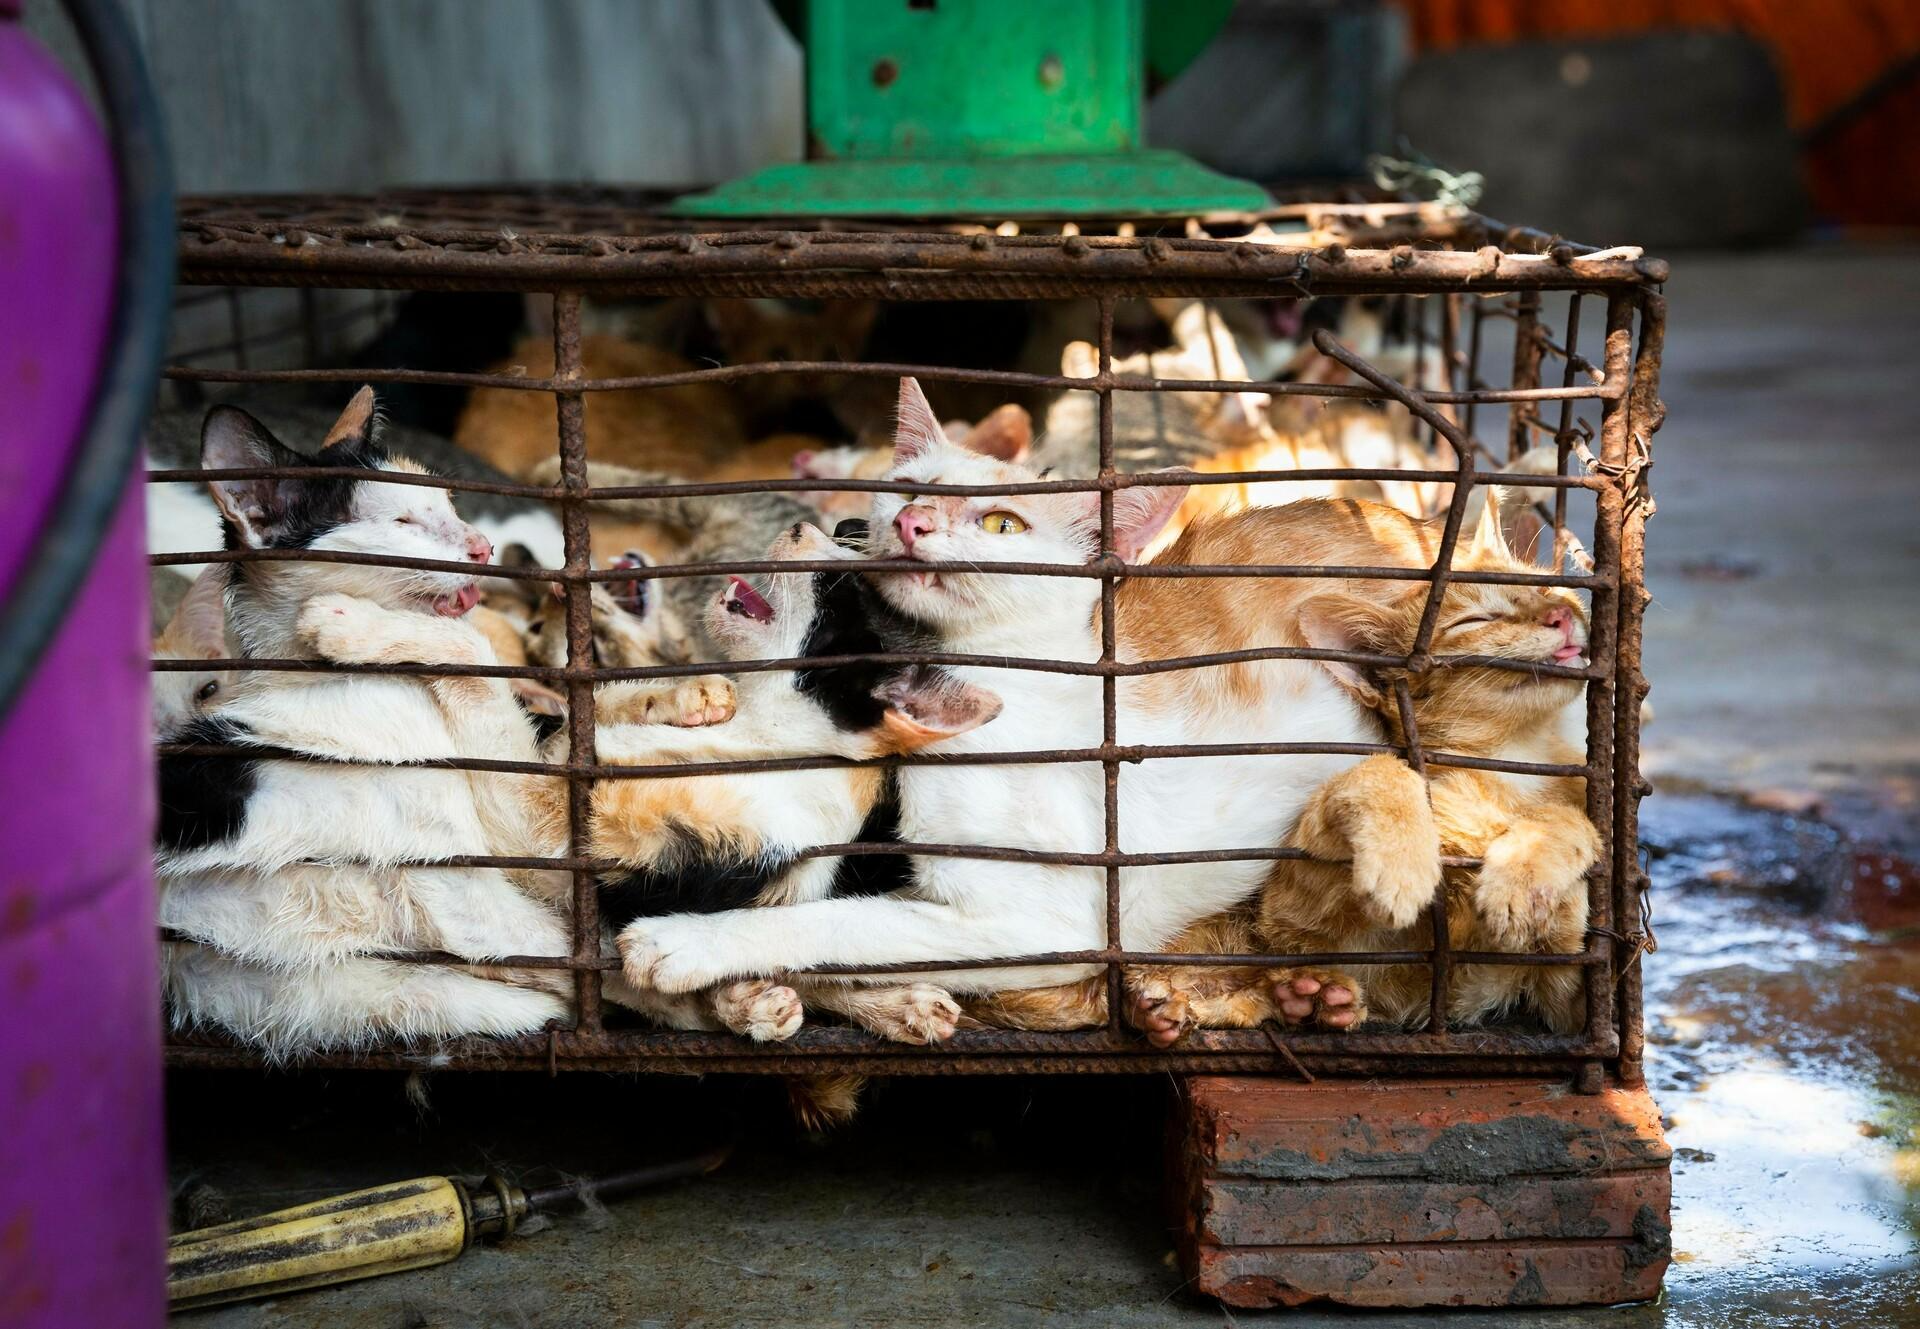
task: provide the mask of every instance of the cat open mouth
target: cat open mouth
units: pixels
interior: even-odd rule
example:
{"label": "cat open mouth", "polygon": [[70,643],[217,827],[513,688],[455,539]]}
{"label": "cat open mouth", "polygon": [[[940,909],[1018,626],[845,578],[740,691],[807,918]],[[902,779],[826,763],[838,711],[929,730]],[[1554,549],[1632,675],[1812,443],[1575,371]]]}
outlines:
{"label": "cat open mouth", "polygon": [[775,616],[772,607],[761,594],[739,577],[731,577],[729,581],[724,605],[727,613],[741,615],[759,623],[770,623]]}
{"label": "cat open mouth", "polygon": [[431,602],[433,610],[438,616],[459,617],[464,615],[479,602],[480,592],[477,582],[469,581],[456,590],[432,597]]}

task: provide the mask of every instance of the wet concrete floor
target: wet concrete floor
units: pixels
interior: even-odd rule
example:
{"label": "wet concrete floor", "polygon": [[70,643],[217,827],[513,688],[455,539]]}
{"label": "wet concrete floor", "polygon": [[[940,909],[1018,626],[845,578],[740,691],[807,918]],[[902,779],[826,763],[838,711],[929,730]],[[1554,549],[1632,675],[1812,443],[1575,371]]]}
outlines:
{"label": "wet concrete floor", "polygon": [[[1503,1311],[1500,1324],[1647,1327],[1920,1324],[1920,879],[1920,663],[1912,412],[1904,397],[1920,357],[1920,255],[1827,251],[1678,260],[1666,394],[1672,410],[1654,474],[1662,505],[1650,538],[1649,666],[1657,709],[1646,756],[1662,792],[1645,806],[1660,951],[1648,958],[1649,1076],[1675,1144],[1675,1260],[1660,1304],[1562,1313]],[[445,1267],[191,1317],[205,1326],[726,1325],[1214,1325],[1280,1317],[1225,1312],[1183,1291],[1158,1203],[1163,1078],[899,1080],[883,1087],[857,1128],[822,1142],[795,1132],[773,1087],[753,1080],[436,1076],[423,1113],[390,1075],[197,1076],[173,1082],[173,1162],[182,1213],[208,1222],[405,1176],[502,1168],[532,1181],[622,1167],[698,1147],[735,1122],[742,1143],[716,1176],[553,1223]],[[1291,1314],[1289,1324],[1460,1325],[1479,1316]]]}

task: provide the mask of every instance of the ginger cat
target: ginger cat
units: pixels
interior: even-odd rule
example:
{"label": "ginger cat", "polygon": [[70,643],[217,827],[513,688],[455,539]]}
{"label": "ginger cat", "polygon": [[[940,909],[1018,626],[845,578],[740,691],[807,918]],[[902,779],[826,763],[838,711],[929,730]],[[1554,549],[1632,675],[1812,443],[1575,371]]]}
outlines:
{"label": "ginger cat", "polygon": [[[593,459],[695,476],[745,442],[745,432],[727,388],[709,382],[677,387],[589,393],[584,396],[588,454]],[[454,443],[511,475],[525,478],[536,465],[557,455],[558,431],[554,399],[547,393],[501,388],[479,388],[472,393],[455,429]],[[583,369],[589,378],[620,378],[687,372],[697,366],[670,351],[606,335],[582,337]],[[535,337],[521,342],[506,362],[489,367],[489,373],[548,377],[555,366],[551,339]]]}
{"label": "ginger cat", "polygon": [[[1574,953],[1583,946],[1587,912],[1586,873],[1600,856],[1599,836],[1584,814],[1584,785],[1579,779],[1530,777],[1435,765],[1424,782],[1398,758],[1382,754],[1340,772],[1312,795],[1286,844],[1351,865],[1289,860],[1275,865],[1257,902],[1201,921],[1168,949],[1204,953],[1357,951],[1425,948],[1432,940],[1424,910],[1437,880],[1447,890],[1452,948]],[[1430,1015],[1426,966],[1361,966],[1349,971],[1239,967],[1143,967],[1128,972],[1129,1016],[1156,1044],[1169,1045],[1193,1027],[1253,1027],[1269,1019],[1339,1031],[1373,1020],[1406,1028],[1422,1028]],[[1577,723],[1578,679],[1470,666],[1440,666],[1408,679],[1415,720],[1424,749],[1473,756],[1570,763],[1583,757],[1564,731]],[[1489,656],[1551,664],[1583,664],[1587,616],[1576,595],[1564,589],[1453,583],[1447,589],[1432,654]],[[1413,643],[1427,593],[1420,583],[1348,583],[1308,600],[1299,613],[1308,644],[1330,649],[1404,655]],[[1464,1026],[1525,1009],[1559,1033],[1577,1029],[1584,1017],[1580,971],[1574,967],[1460,966],[1453,972],[1449,1021]],[[1105,1019],[1104,985],[1094,980],[1049,992],[1005,993],[963,1005],[984,1022],[1022,1028],[1080,1028]],[[1390,742],[1404,742],[1392,684],[1398,672],[1328,662],[1335,677],[1380,718]],[[1349,504],[1301,504],[1315,525],[1362,517],[1409,553],[1431,549],[1434,528]],[[1497,492],[1490,491],[1476,536],[1455,564],[1461,570],[1528,570],[1506,547]],[[1441,855],[1484,858],[1481,870],[1439,867]]]}

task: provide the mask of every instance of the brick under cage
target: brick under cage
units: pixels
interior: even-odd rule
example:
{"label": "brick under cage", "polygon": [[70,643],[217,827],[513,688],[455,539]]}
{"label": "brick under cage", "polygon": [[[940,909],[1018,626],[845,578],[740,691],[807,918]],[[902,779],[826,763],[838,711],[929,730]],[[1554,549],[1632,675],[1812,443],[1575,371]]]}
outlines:
{"label": "brick under cage", "polygon": [[[988,563],[981,571],[1099,579],[1103,650],[1091,663],[907,653],[608,669],[594,664],[590,597],[566,597],[566,666],[350,666],[298,660],[155,661],[155,669],[324,670],[536,678],[566,692],[568,757],[557,765],[447,759],[440,768],[559,776],[569,782],[570,852],[559,859],[452,858],[438,866],[552,869],[572,873],[573,945],[567,956],[502,956],[492,964],[573,972],[575,1021],[534,1035],[310,1055],[302,1063],[343,1067],[874,1073],[1201,1070],[1408,1078],[1468,1074],[1572,1076],[1582,1089],[1641,1082],[1641,953],[1649,941],[1637,833],[1644,547],[1650,438],[1658,427],[1666,265],[1630,249],[1601,251],[1434,205],[1370,201],[1291,204],[1246,217],[1014,226],[810,222],[782,229],[673,222],[639,193],[437,191],[374,197],[207,198],[184,203],[180,239],[181,306],[225,322],[223,335],[188,345],[168,371],[171,389],[192,401],[203,384],[333,384],[343,398],[361,383],[511,388],[555,397],[561,481],[549,487],[344,471],[359,478],[525,497],[558,505],[566,544],[563,569],[485,567],[484,575],[579,585],[618,578],[847,570],[847,563],[743,559],[620,570],[590,568],[588,506],[595,499],[813,491],[980,494],[1099,492],[1105,555],[1088,566]],[[1095,763],[1105,770],[1105,846],[1097,853],[1047,853],[987,844],[828,844],[807,857],[903,852],[1088,866],[1104,870],[1106,940],[1099,949],[1003,959],[899,964],[895,972],[1070,963],[1107,967],[1108,1024],[1064,1033],[967,1028],[935,1047],[901,1045],[847,1026],[809,1024],[787,1043],[631,1026],[602,1010],[600,975],[620,964],[600,943],[596,862],[586,837],[593,781],[850,765],[832,756],[648,767],[595,764],[593,684],[606,681],[912,661],[1082,673],[1103,680],[1104,741],[1076,750],[888,758],[886,762]],[[1122,853],[1118,771],[1147,758],[1395,752],[1416,770],[1449,765],[1584,780],[1586,810],[1605,846],[1591,874],[1585,948],[1572,955],[1451,950],[1445,889],[1435,893],[1431,949],[1366,954],[1216,955],[1128,952],[1120,946],[1121,871],[1138,865],[1303,858],[1275,845],[1222,845],[1178,853]],[[1434,462],[1429,470],[1322,469],[1182,476],[1195,485],[1389,479],[1454,484],[1437,560],[1431,568],[1125,565],[1111,553],[1113,493],[1166,480],[1119,472],[1114,463],[1114,394],[1173,391],[1364,398],[1397,404],[1422,423]],[[595,489],[588,484],[585,405],[590,393],[741,381],[777,374],[871,376],[1095,394],[1101,463],[1096,478],[981,488],[802,478]],[[1448,580],[1571,587],[1591,594],[1589,665],[1544,667],[1586,680],[1587,760],[1568,766],[1456,756],[1421,743],[1404,682],[1398,688],[1407,745],[1299,745],[1280,733],[1230,745],[1147,747],[1116,742],[1116,680],[1255,658],[1329,659],[1412,670],[1447,666],[1427,653]],[[1097,313],[1098,373],[1087,378],[929,364],[773,361],[617,380],[582,376],[581,299],[670,297],[879,301],[1080,301]],[[1436,347],[1447,369],[1446,391],[1404,385],[1324,335],[1321,344],[1359,383],[1157,379],[1114,374],[1115,309],[1126,300],[1384,296],[1399,304],[1417,353]],[[1407,658],[1288,648],[1132,662],[1115,660],[1115,586],[1127,576],[1415,579],[1431,586],[1419,637]],[[1125,964],[1277,966],[1392,963],[1425,966],[1431,976],[1431,1020],[1421,1031],[1195,1030],[1172,1049],[1155,1050],[1122,1021],[1118,990]],[[547,378],[314,364],[343,328],[377,327],[396,291],[550,293],[555,370]],[[1451,571],[1470,490],[1537,440],[1558,442],[1559,475],[1500,478],[1551,505],[1555,561],[1537,573]],[[1449,987],[1461,966],[1577,965],[1585,976],[1586,1027],[1564,1035],[1503,1026],[1448,1027]],[[309,550],[157,554],[158,565],[291,557],[471,573],[472,566]],[[252,1067],[262,1055],[214,1034],[172,1034],[166,1055],[173,1066]],[[1515,347],[1504,387],[1484,377],[1483,327],[1511,320]],[[262,749],[171,744],[162,753],[259,759]],[[153,485],[276,472],[150,471]],[[279,315],[249,314],[250,302],[276,286],[297,292]],[[1602,341],[1582,348],[1581,311],[1604,313]],[[1576,530],[1575,491],[1592,494],[1592,525]],[[470,964],[454,955],[414,954],[417,964]],[[1592,570],[1565,574],[1571,552]],[[925,566],[874,561],[869,570]]]}

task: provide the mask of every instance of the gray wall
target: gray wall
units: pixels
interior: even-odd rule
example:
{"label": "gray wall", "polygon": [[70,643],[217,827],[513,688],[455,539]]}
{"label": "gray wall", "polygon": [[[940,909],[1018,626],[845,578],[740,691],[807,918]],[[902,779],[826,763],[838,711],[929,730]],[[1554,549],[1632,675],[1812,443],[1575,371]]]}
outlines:
{"label": "gray wall", "polygon": [[[804,133],[801,53],[763,0],[121,0],[142,41],[168,121],[181,191],[372,190],[386,185],[534,181],[680,184],[722,179],[768,162],[798,158]],[[27,0],[28,25],[65,56],[74,49],[56,0]]]}

